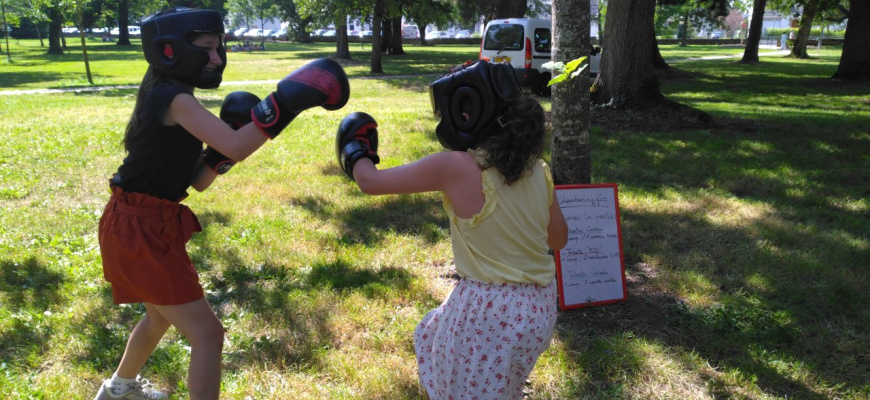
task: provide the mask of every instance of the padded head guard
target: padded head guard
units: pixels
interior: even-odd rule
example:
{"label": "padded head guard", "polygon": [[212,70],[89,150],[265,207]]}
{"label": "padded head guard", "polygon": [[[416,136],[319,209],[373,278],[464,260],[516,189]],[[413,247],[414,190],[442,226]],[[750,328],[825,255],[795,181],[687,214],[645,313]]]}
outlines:
{"label": "padded head guard", "polygon": [[438,79],[429,86],[430,100],[435,116],[441,119],[436,128],[436,134],[440,143],[447,149],[462,151],[475,147],[480,140],[499,120],[505,113],[512,102],[522,96],[522,90],[513,68],[507,63],[492,64],[481,60],[458,67]]}
{"label": "padded head guard", "polygon": [[[147,61],[152,67],[164,74],[199,88],[216,88],[220,85],[226,62],[226,53],[222,43],[224,27],[220,13],[212,10],[178,9],[169,9],[155,15],[141,25],[141,35],[144,54]],[[205,71],[204,67],[208,64],[210,58],[207,51],[192,44],[194,34],[215,34],[220,37],[221,43],[217,50],[222,62],[214,71]]]}

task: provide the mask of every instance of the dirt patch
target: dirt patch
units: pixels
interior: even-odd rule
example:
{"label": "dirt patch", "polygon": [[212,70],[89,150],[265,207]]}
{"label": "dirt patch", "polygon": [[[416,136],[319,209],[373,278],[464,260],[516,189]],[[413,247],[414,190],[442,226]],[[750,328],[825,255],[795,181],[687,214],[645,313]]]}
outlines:
{"label": "dirt patch", "polygon": [[650,109],[636,110],[619,109],[608,107],[592,107],[590,121],[591,126],[601,128],[606,132],[623,131],[628,131],[649,133],[654,132],[670,132],[684,130],[711,129],[715,126],[709,115],[689,107],[658,106]]}

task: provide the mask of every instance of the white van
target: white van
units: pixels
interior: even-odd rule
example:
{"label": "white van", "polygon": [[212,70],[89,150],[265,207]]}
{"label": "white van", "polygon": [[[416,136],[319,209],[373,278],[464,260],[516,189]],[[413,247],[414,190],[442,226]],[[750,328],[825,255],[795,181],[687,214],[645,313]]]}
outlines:
{"label": "white van", "polygon": [[419,38],[420,36],[420,32],[417,26],[418,25],[406,25],[402,27],[402,38]]}
{"label": "white van", "polygon": [[[489,21],[486,25],[481,43],[480,58],[489,62],[507,62],[512,65],[521,83],[530,87],[534,93],[548,95],[550,90],[547,84],[551,78],[551,71],[541,69],[542,65],[551,60],[551,32],[552,24],[551,20],[518,18],[509,18]],[[590,59],[590,73],[597,74],[601,53],[593,49]]]}

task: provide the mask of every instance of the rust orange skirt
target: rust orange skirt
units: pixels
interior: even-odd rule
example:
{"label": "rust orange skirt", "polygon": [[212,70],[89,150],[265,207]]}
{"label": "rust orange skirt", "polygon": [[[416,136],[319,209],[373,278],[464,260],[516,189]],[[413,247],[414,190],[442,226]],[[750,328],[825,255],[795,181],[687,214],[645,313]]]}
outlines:
{"label": "rust orange skirt", "polygon": [[145,302],[159,305],[176,305],[188,303],[204,296],[198,275],[186,250],[185,244],[195,232],[201,231],[201,227],[196,217],[188,207],[179,203],[139,193],[128,193],[116,186],[112,186],[112,195],[99,222],[99,240],[105,278],[111,285],[115,304]]}

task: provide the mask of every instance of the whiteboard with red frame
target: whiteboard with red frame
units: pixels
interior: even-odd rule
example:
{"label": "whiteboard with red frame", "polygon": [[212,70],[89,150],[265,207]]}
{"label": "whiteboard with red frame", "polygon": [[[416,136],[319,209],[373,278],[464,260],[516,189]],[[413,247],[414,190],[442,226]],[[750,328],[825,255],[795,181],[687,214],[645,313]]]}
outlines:
{"label": "whiteboard with red frame", "polygon": [[555,252],[560,309],[564,310],[602,305],[627,300],[627,294],[617,185],[612,183],[600,184],[555,185],[560,207],[568,225],[568,244],[562,249]]}

